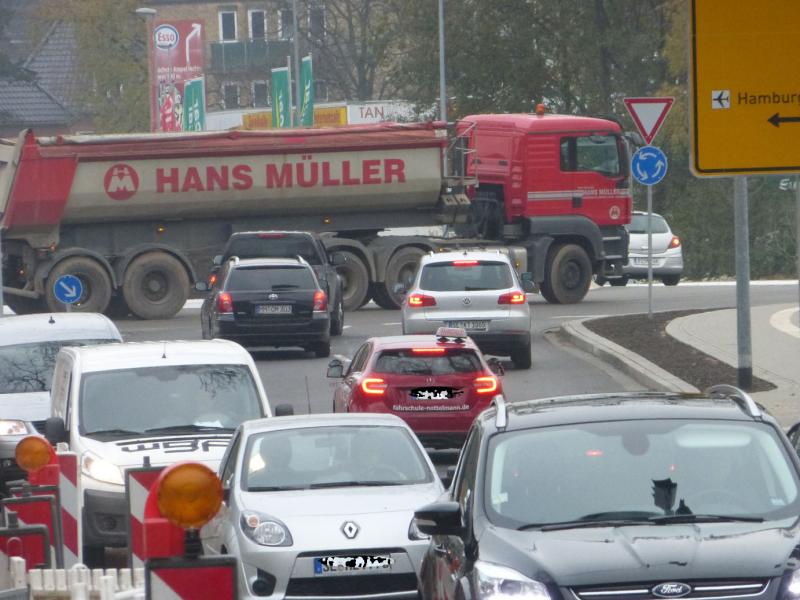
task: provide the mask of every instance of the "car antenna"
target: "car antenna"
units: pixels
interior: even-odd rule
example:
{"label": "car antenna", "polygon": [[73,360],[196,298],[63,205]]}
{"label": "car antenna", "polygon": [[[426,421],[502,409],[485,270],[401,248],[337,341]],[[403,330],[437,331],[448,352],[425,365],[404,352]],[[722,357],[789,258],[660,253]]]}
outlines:
{"label": "car antenna", "polygon": [[166,351],[167,343],[165,340],[163,343],[163,348],[162,359],[166,359],[167,358]]}
{"label": "car antenna", "polygon": [[55,321],[53,315],[51,314],[49,318],[48,324],[55,324]]}
{"label": "car antenna", "polygon": [[311,414],[311,406],[309,388],[308,380],[308,376],[306,374],[305,379],[305,384],[307,396],[308,414]]}

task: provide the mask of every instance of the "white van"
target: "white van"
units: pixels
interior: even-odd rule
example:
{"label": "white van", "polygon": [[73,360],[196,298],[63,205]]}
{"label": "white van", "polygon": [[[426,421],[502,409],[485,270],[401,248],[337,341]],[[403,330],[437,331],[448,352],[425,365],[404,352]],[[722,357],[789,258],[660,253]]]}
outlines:
{"label": "white van", "polygon": [[127,523],[124,490],[124,469],[142,466],[146,458],[152,466],[165,466],[184,460],[200,461],[216,470],[233,432],[244,421],[273,415],[251,355],[238,344],[223,340],[126,343],[104,347],[63,349],[57,357],[52,386],[52,416],[45,424],[46,436],[51,443],[64,443],[79,456],[83,494],[83,530],[84,562],[91,564],[102,561],[104,547],[126,545]]}

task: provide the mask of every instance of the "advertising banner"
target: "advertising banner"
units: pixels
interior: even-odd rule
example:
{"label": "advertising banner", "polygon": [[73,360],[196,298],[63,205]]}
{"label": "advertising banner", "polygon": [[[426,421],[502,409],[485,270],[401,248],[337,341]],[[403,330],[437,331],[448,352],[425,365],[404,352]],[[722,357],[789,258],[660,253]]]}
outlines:
{"label": "advertising banner", "polygon": [[291,85],[291,79],[289,66],[281,68],[273,69],[271,81],[272,97],[272,128],[288,128],[292,126],[292,121],[291,117],[292,110],[290,93]]}
{"label": "advertising banner", "polygon": [[312,56],[308,55],[302,59],[300,71],[300,93],[303,95],[299,102],[299,126],[304,127],[310,127],[314,125],[314,86],[313,77]]}
{"label": "advertising banner", "polygon": [[183,131],[201,131],[205,130],[205,114],[206,110],[205,95],[205,81],[202,77],[185,83],[184,90]]}
{"label": "advertising banner", "polygon": [[[347,110],[345,106],[329,107],[318,107],[313,108],[313,126],[318,127],[330,127],[347,125]],[[259,112],[246,113],[242,115],[242,128],[248,130],[263,130],[272,128],[272,111],[257,111]]]}

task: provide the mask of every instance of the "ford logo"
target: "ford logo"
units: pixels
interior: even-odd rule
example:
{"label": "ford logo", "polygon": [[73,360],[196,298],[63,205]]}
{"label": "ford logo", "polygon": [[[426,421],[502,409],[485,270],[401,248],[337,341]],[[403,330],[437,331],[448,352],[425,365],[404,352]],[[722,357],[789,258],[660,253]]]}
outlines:
{"label": "ford logo", "polygon": [[681,598],[691,593],[692,589],[687,583],[668,582],[657,585],[651,589],[652,594],[660,598]]}

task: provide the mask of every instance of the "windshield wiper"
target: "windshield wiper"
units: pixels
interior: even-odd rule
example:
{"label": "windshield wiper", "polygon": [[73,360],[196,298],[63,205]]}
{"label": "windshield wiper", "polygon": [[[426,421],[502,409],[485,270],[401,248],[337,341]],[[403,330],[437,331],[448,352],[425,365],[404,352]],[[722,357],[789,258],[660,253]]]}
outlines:
{"label": "windshield wiper", "polygon": [[215,426],[185,424],[183,425],[179,425],[155,428],[147,429],[143,433],[171,432],[175,433],[184,432],[211,431],[217,431],[232,432],[234,428]]}
{"label": "windshield wiper", "polygon": [[276,284],[271,287],[271,289],[275,290],[282,289],[295,289],[299,287],[298,285],[292,284]]}
{"label": "windshield wiper", "polygon": [[251,487],[247,488],[247,492],[261,492],[284,491],[288,491],[305,490],[310,489],[306,486],[262,486],[258,487]]}
{"label": "windshield wiper", "polygon": [[122,429],[108,429],[106,430],[100,430],[88,432],[85,434],[90,437],[97,435],[140,435],[144,432],[138,431],[134,431]]}
{"label": "windshield wiper", "polygon": [[366,481],[350,481],[332,482],[314,483],[309,486],[310,489],[316,489],[342,487],[371,487],[392,486],[405,485],[407,482],[395,481],[377,481],[370,480]]}
{"label": "windshield wiper", "polygon": [[751,516],[729,515],[701,514],[677,514],[673,515],[666,515],[650,517],[648,520],[655,524],[695,523],[696,522],[754,522],[752,523],[764,522],[764,518]]}
{"label": "windshield wiper", "polygon": [[523,531],[534,529],[538,529],[542,531],[553,531],[570,529],[587,528],[619,527],[637,525],[645,525],[650,524],[647,520],[637,519],[600,519],[596,520],[582,520],[568,521],[556,523],[534,523],[521,526],[516,529]]}

